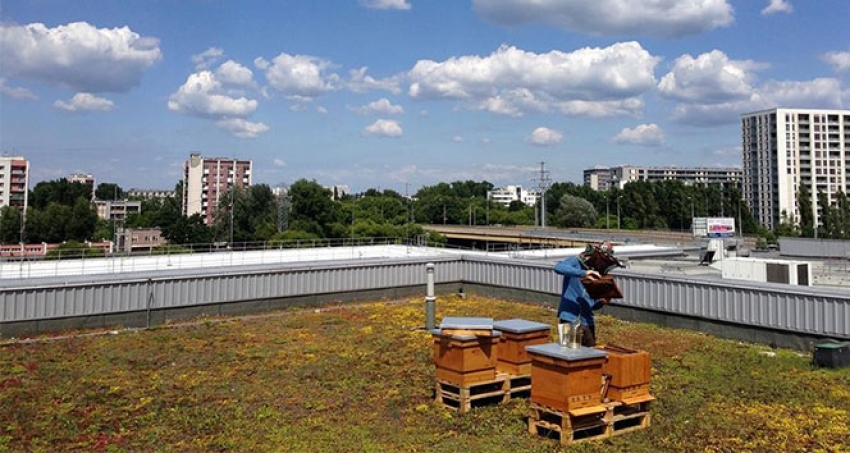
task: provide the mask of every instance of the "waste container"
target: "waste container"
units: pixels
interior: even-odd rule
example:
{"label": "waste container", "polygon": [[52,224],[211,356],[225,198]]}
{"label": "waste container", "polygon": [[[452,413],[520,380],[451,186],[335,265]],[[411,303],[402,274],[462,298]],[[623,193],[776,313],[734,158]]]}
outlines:
{"label": "waste container", "polygon": [[850,365],[850,342],[829,339],[822,341],[815,345],[813,360],[815,364],[819,367],[838,368]]}

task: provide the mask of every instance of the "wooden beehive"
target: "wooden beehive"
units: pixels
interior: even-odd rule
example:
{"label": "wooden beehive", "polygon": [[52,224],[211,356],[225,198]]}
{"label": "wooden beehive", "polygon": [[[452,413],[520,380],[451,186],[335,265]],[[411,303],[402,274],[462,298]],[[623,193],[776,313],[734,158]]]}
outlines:
{"label": "wooden beehive", "polygon": [[500,333],[492,329],[493,320],[488,318],[447,317],[442,320],[439,330],[432,331],[434,342],[433,348],[437,379],[462,386],[474,383],[492,380],[496,379],[497,349]]}
{"label": "wooden beehive", "polygon": [[572,348],[563,347],[556,343],[549,343],[542,345],[528,346],[526,350],[532,360],[531,376],[532,382],[531,402],[560,411],[569,412],[601,405],[602,401],[601,391],[602,369],[607,353],[599,349],[586,347]]}
{"label": "wooden beehive", "polygon": [[511,320],[498,321],[494,323],[494,328],[501,332],[497,355],[497,371],[518,376],[531,374],[531,359],[526,350],[526,346],[544,344],[550,342],[550,335],[551,325],[542,323],[519,319],[509,319]]}
{"label": "wooden beehive", "polygon": [[607,398],[627,404],[642,402],[654,399],[649,392],[649,387],[651,372],[651,363],[650,356],[646,351],[629,349],[611,345],[604,345],[597,348],[608,353],[608,360],[603,367],[603,372],[611,376],[607,393]]}

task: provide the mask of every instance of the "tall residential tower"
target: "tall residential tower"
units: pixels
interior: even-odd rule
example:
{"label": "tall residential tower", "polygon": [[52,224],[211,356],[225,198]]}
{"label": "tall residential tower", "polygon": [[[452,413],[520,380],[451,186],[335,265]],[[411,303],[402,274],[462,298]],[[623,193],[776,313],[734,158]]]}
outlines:
{"label": "tall residential tower", "polygon": [[211,226],[214,222],[214,217],[219,205],[219,201],[227,192],[233,188],[245,189],[251,185],[252,162],[248,160],[240,160],[222,157],[210,158],[205,158],[197,154],[191,154],[184,166],[183,213],[188,216],[195,214],[201,214],[205,224]]}
{"label": "tall residential tower", "polygon": [[0,156],[0,207],[7,206],[19,207],[24,212],[28,204],[28,177],[29,171],[28,161],[22,157],[16,157]]}
{"label": "tall residential tower", "polygon": [[742,114],[743,189],[745,199],[753,215],[759,223],[773,230],[779,223],[784,212],[793,223],[799,223],[800,213],[797,198],[801,185],[805,185],[810,193],[812,210],[817,225],[821,224],[821,209],[817,200],[818,194],[823,192],[831,206],[835,203],[837,194],[850,192],[850,110],[828,110],[778,108]]}

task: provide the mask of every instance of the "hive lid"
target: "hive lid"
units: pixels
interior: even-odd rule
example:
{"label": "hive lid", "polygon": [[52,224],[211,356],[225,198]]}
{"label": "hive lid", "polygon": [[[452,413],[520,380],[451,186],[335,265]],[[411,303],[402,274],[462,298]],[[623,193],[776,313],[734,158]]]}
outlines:
{"label": "hive lid", "polygon": [[493,325],[495,329],[506,332],[519,334],[543,330],[550,330],[551,325],[543,323],[521,319],[510,319],[506,320],[496,321]]}
{"label": "hive lid", "polygon": [[530,353],[535,353],[546,356],[567,361],[574,361],[590,359],[603,358],[607,357],[607,352],[595,348],[591,348],[582,346],[578,348],[563,347],[556,343],[546,343],[548,344],[526,346],[526,351]]}
{"label": "hive lid", "polygon": [[440,329],[457,329],[480,330],[493,330],[493,318],[477,317],[444,317],[441,322]]}
{"label": "hive lid", "polygon": [[480,338],[497,338],[501,336],[501,332],[497,330],[490,330],[488,335],[478,335],[466,333],[461,334],[455,333],[443,333],[441,329],[433,329],[429,332],[434,335],[440,336],[444,338],[449,338],[461,341],[469,341],[474,340]]}

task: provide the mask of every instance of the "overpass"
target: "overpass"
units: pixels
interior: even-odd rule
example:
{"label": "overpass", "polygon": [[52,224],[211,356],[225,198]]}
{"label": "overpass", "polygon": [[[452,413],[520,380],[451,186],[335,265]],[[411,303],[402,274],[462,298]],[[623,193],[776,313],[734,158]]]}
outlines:
{"label": "overpass", "polygon": [[699,238],[694,238],[690,232],[631,230],[568,229],[516,226],[511,227],[499,226],[430,225],[423,225],[424,230],[435,232],[443,235],[451,242],[465,242],[513,244],[520,248],[527,247],[582,247],[588,243],[595,243],[606,241],[622,244],[635,242],[640,243],[674,244],[680,246],[698,246]]}

